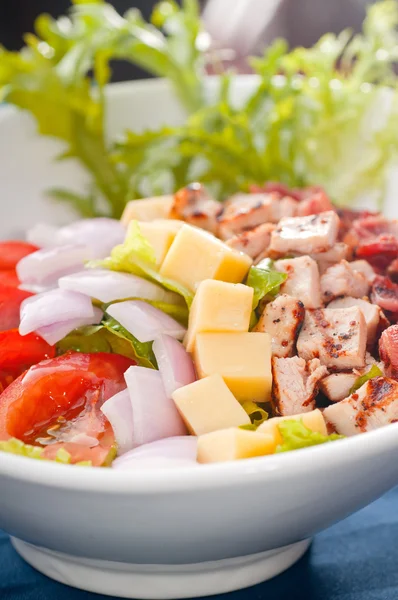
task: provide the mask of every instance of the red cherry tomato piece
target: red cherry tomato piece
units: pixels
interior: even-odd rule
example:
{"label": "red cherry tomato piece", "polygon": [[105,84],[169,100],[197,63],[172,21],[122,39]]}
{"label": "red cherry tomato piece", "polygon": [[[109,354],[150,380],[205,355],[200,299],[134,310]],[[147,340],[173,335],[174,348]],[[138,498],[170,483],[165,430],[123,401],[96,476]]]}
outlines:
{"label": "red cherry tomato piece", "polygon": [[20,323],[20,305],[25,299],[32,296],[32,293],[14,288],[8,286],[0,283],[0,331],[18,328]]}
{"label": "red cherry tomato piece", "polygon": [[[47,458],[53,458],[59,448],[64,448],[71,454],[72,462],[90,460],[97,466],[102,464],[114,443],[114,435],[109,423],[99,409],[106,400],[126,387],[123,374],[135,362],[123,356],[105,353],[89,354],[71,352],[62,356],[45,361],[31,368],[11,384],[0,396],[0,440],[16,437],[26,443],[45,446]],[[81,442],[81,435],[85,436],[85,443]],[[90,440],[94,441],[90,448]]]}
{"label": "red cherry tomato piece", "polygon": [[26,242],[16,241],[4,241],[0,243],[0,270],[10,270],[14,269],[19,261],[24,257],[40,249],[36,246]]}
{"label": "red cherry tomato piece", "polygon": [[9,287],[17,288],[20,284],[20,282],[17,275],[15,270],[2,270],[4,271],[0,271],[0,283],[1,285],[5,285]]}

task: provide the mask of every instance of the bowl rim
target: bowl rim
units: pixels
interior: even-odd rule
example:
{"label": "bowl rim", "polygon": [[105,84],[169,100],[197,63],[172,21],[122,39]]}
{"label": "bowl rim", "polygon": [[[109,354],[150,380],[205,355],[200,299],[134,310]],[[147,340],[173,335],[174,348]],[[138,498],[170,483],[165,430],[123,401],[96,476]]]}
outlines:
{"label": "bowl rim", "polygon": [[12,479],[51,488],[96,492],[110,494],[129,494],[170,493],[241,486],[245,484],[255,484],[265,480],[276,482],[281,480],[288,481],[292,477],[305,477],[310,472],[316,473],[318,469],[324,469],[325,465],[340,464],[345,468],[359,460],[363,461],[398,448],[398,422],[375,430],[333,442],[284,453],[234,461],[165,469],[160,468],[124,470],[113,470],[109,468],[82,467],[32,459],[26,457],[0,452],[0,476],[6,476]]}
{"label": "bowl rim", "polygon": [[[299,477],[334,463],[345,464],[363,460],[398,447],[398,422],[376,430],[334,442],[290,452],[242,460],[196,466],[165,469],[159,468],[128,470],[114,470],[106,468],[80,467],[32,459],[0,451],[0,475],[8,478],[51,488],[97,492],[109,494],[119,493],[124,494],[171,493],[183,491],[214,489],[260,482],[266,478],[270,480],[287,480],[292,476]],[[108,99],[121,97],[134,91],[145,93],[150,91],[160,93],[171,90],[169,81],[161,78],[151,78],[113,83],[107,86]],[[7,104],[0,104],[0,123],[8,118],[25,112]],[[243,89],[248,88],[256,79],[257,75],[236,75],[233,82]],[[207,76],[207,89],[215,89],[219,81],[218,76]]]}

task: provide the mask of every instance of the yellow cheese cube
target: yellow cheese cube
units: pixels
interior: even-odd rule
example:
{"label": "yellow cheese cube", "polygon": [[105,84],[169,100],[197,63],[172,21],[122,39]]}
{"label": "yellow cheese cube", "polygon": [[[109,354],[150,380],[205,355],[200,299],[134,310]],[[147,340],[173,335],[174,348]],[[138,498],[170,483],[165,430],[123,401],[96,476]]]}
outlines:
{"label": "yellow cheese cube", "polygon": [[270,435],[262,434],[255,431],[248,431],[237,428],[231,428],[217,431],[203,435],[198,438],[198,449],[197,460],[201,463],[208,463],[228,461],[256,457],[274,453],[275,449],[275,445],[274,438]]}
{"label": "yellow cheese cube", "polygon": [[249,400],[256,402],[264,402],[270,399],[272,383],[271,362],[271,337],[266,333],[201,333],[197,334],[194,350],[194,357],[197,374],[202,378],[216,373],[220,374],[235,397],[241,402]]}
{"label": "yellow cheese cube", "polygon": [[199,435],[220,429],[236,426],[245,425],[250,423],[250,419],[248,415],[227,387],[220,375],[216,374],[210,377],[200,380],[176,390],[172,395],[177,408],[191,433]]}
{"label": "yellow cheese cube", "polygon": [[149,242],[154,249],[157,266],[161,265],[177,233],[183,224],[183,222],[175,220],[160,219],[150,222],[139,221],[140,231]]}
{"label": "yellow cheese cube", "polygon": [[230,248],[224,243],[209,233],[189,225],[184,224],[178,233],[160,269],[160,274],[167,278],[176,280],[195,293],[199,283],[206,279],[213,279],[240,284],[245,277],[252,263],[251,258],[245,254],[236,251]]}
{"label": "yellow cheese cube", "polygon": [[167,219],[170,213],[173,202],[173,198],[172,194],[167,196],[161,196],[130,201],[126,206],[121,219],[122,223],[127,226],[132,220],[145,221],[152,221],[156,219]]}
{"label": "yellow cheese cube", "polygon": [[282,420],[302,420],[303,424],[309,429],[320,434],[327,435],[327,429],[325,420],[320,410],[318,409],[313,410],[313,411],[296,415],[271,418],[259,426],[257,430],[260,433],[271,435],[274,437],[276,446],[283,443],[283,439],[279,431],[278,426]]}
{"label": "yellow cheese cube", "polygon": [[187,350],[192,353],[197,333],[204,332],[248,332],[253,300],[253,288],[240,284],[233,284],[209,279],[201,282],[198,287],[190,312],[188,330],[184,342]]}

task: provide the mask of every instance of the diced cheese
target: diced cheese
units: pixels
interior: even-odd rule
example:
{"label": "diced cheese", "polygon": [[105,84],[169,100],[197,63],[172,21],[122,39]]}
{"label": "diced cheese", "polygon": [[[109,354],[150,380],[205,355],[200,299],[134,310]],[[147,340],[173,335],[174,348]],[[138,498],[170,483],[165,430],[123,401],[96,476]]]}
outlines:
{"label": "diced cheese", "polygon": [[175,280],[194,292],[201,281],[208,279],[213,279],[240,284],[245,277],[252,263],[251,257],[232,249],[212,235],[198,228],[185,224],[177,234],[161,267],[160,274],[164,277]]}
{"label": "diced cheese", "polygon": [[151,222],[140,221],[139,223],[140,231],[149,242],[154,249],[157,266],[161,265],[178,231],[182,227],[183,222],[176,220],[159,219]]}
{"label": "diced cheese", "polygon": [[257,432],[270,435],[274,438],[276,446],[284,442],[278,428],[281,421],[286,420],[302,420],[304,426],[313,431],[327,436],[327,430],[325,420],[320,410],[316,409],[310,412],[295,415],[271,418],[263,423],[258,427]]}
{"label": "diced cheese", "polygon": [[130,201],[126,206],[121,219],[122,223],[127,226],[132,220],[145,221],[152,221],[156,219],[167,219],[171,210],[173,202],[173,195],[168,195],[166,196],[162,196],[137,200]]}
{"label": "diced cheese", "polygon": [[229,428],[202,435],[198,439],[198,449],[197,460],[201,463],[206,463],[221,462],[249,458],[271,454],[275,451],[275,444],[273,436],[252,431],[248,431],[237,428]]}
{"label": "diced cheese", "polygon": [[256,402],[264,402],[270,399],[272,382],[271,363],[271,337],[266,333],[250,332],[252,333],[197,333],[194,351],[194,358],[198,376],[202,378],[218,373],[222,376],[226,384],[237,399],[242,402],[249,400]]}
{"label": "diced cheese", "polygon": [[253,295],[253,288],[245,285],[229,283],[209,279],[201,282],[198,287],[190,312],[188,330],[184,342],[186,348],[189,352],[193,351],[196,335],[201,332],[248,332],[252,309]]}
{"label": "diced cheese", "polygon": [[179,412],[186,424],[190,432],[196,435],[200,435],[220,429],[249,424],[251,419],[227,387],[220,375],[216,374],[178,389],[171,395]]}

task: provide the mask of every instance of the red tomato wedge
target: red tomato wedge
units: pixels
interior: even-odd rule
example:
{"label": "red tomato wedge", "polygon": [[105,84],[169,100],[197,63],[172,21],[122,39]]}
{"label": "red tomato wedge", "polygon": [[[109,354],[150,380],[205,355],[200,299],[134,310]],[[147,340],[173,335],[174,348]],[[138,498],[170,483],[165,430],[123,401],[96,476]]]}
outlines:
{"label": "red tomato wedge", "polygon": [[0,332],[0,393],[14,380],[30,367],[38,363],[43,360],[55,357],[55,347],[49,345],[41,338],[33,333],[26,336],[21,336],[16,328],[8,331]]}
{"label": "red tomato wedge", "polygon": [[40,249],[35,245],[20,241],[4,241],[0,243],[0,270],[10,270],[14,269],[19,261],[26,256]]}
{"label": "red tomato wedge", "polygon": [[0,331],[18,328],[20,323],[20,306],[24,299],[32,296],[32,293],[14,288],[8,286],[0,283]]}
{"label": "red tomato wedge", "polygon": [[20,282],[17,275],[15,270],[2,270],[4,271],[0,271],[0,284],[15,288],[19,288]]}
{"label": "red tomato wedge", "polygon": [[89,354],[72,352],[46,361],[32,367],[11,384],[0,396],[0,441],[15,437],[28,444],[40,445],[46,448],[45,453],[46,458],[54,458],[59,448],[64,448],[71,456],[71,462],[90,461],[95,467],[103,464],[115,442],[113,432],[108,421],[99,409],[106,400],[126,387],[124,376],[125,371],[135,363],[130,359],[120,355],[103,353]]}

